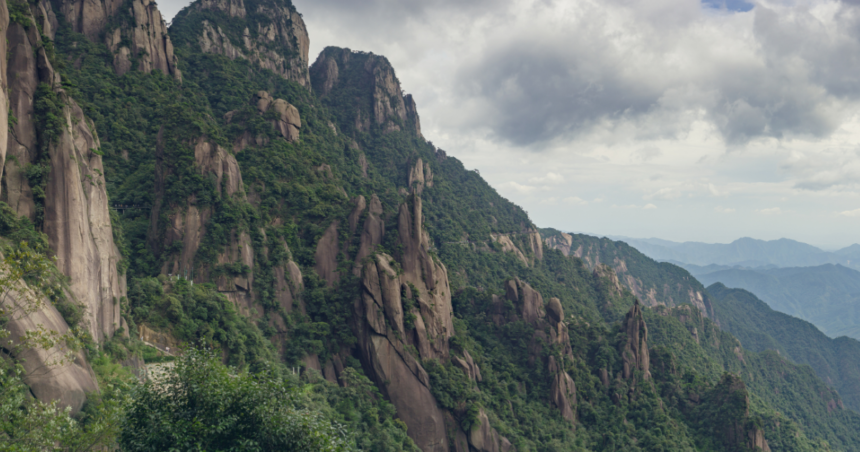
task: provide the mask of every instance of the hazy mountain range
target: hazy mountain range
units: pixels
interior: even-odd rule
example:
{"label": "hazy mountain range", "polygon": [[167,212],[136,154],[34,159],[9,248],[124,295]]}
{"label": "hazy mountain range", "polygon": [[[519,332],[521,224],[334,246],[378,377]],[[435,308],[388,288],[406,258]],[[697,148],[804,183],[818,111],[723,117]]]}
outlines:
{"label": "hazy mountain range", "polygon": [[830,337],[847,336],[860,339],[860,312],[857,308],[860,296],[860,245],[856,244],[836,251],[825,251],[811,245],[787,239],[768,241],[742,238],[728,244],[709,244],[697,242],[680,243],[659,239],[620,238],[651,258],[676,264],[684,268],[706,286],[719,282],[728,287],[744,289],[753,293],[775,310],[809,321]]}
{"label": "hazy mountain range", "polygon": [[654,238],[640,239],[625,237],[609,237],[618,240],[624,241],[653,259],[670,262],[705,266],[713,264],[732,266],[738,265],[746,267],[803,267],[827,264],[837,264],[860,270],[860,245],[855,244],[836,251],[826,251],[811,245],[788,239],[767,241],[748,238],[741,238],[728,244],[712,244],[697,242],[676,242]]}

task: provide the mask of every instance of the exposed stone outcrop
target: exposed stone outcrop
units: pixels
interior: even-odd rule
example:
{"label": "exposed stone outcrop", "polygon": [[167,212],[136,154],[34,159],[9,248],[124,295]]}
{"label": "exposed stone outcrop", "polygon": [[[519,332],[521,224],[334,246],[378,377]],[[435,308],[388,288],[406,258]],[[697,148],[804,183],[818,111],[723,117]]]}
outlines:
{"label": "exposed stone outcrop", "polygon": [[337,272],[338,240],[338,223],[336,220],[327,228],[318,242],[315,254],[315,269],[318,275],[330,286],[334,284],[339,280],[339,276]]}
{"label": "exposed stone outcrop", "polygon": [[597,264],[593,270],[593,277],[597,280],[600,285],[605,285],[612,296],[620,296],[623,294],[624,290],[615,271],[609,265]]}
{"label": "exposed stone outcrop", "polygon": [[573,237],[569,234],[563,232],[558,235],[554,235],[546,238],[545,242],[548,248],[552,249],[556,249],[562,252],[563,255],[567,257],[571,254],[571,249],[573,242]]}
{"label": "exposed stone outcrop", "polygon": [[750,405],[749,394],[743,381],[739,376],[732,374],[724,374],[720,382],[704,396],[704,403],[709,407],[704,412],[707,416],[699,421],[713,425],[715,439],[724,446],[726,450],[753,450],[765,452],[770,452],[771,450],[762,430],[751,421],[749,409]]}
{"label": "exposed stone outcrop", "polygon": [[[409,435],[423,451],[448,451],[447,438],[443,412],[437,405],[430,391],[429,377],[417,359],[406,349],[402,302],[400,296],[402,275],[398,276],[390,264],[394,258],[384,254],[378,254],[375,259],[367,262],[363,267],[361,299],[356,303],[356,329],[361,359],[366,371],[374,380],[383,393],[397,408],[398,416],[407,424]],[[443,341],[447,347],[447,337]]]}
{"label": "exposed stone outcrop", "polygon": [[[418,359],[449,359],[448,339],[453,333],[451,295],[445,266],[430,256],[429,236],[423,228],[420,197],[414,196],[411,200],[401,205],[398,216],[398,233],[403,252],[395,258],[385,254],[377,254],[370,260],[360,250],[356,265],[361,265],[361,295],[355,306],[356,313],[354,329],[359,340],[359,354],[366,371],[398,410],[398,415],[408,425],[408,433],[423,451],[448,451],[444,412],[438,408],[429,388],[429,379]],[[359,249],[372,252],[372,243],[381,239],[384,228],[379,215],[382,211],[378,198],[373,196]],[[412,312],[404,312],[404,297],[415,303]],[[415,319],[409,329],[404,318],[410,314]],[[411,346],[419,353],[414,357],[406,347]]]}
{"label": "exposed stone outcrop", "polygon": [[533,326],[539,325],[546,317],[542,295],[531,287],[530,285],[516,278],[515,279],[507,281],[505,285],[506,297],[515,304],[522,319]]}
{"label": "exposed stone outcrop", "polygon": [[538,231],[532,228],[527,235],[527,243],[535,259],[539,260],[543,260],[543,242],[540,235]]}
{"label": "exposed stone outcrop", "polygon": [[302,125],[298,109],[283,99],[274,99],[267,91],[259,91],[254,98],[258,110],[261,115],[273,110],[275,118],[271,120],[273,127],[288,141],[293,142],[298,141]]}
{"label": "exposed stone outcrop", "polygon": [[517,258],[525,265],[529,266],[529,260],[518,247],[514,244],[509,235],[503,234],[491,233],[491,239],[495,242],[501,245],[503,252],[510,252],[514,253]]}
{"label": "exposed stone outcrop", "polygon": [[574,381],[556,362],[555,357],[549,357],[548,370],[552,376],[551,393],[551,402],[560,412],[563,418],[571,422],[575,422],[575,413],[572,408],[576,406],[576,390]]}
{"label": "exposed stone outcrop", "polygon": [[[118,274],[117,264],[122,257],[114,244],[101,156],[94,152],[100,147],[98,139],[92,132],[95,128],[91,120],[85,117],[81,108],[60,89],[54,89],[64,101],[62,134],[46,148],[50,159],[50,169],[44,203],[44,230],[56,255],[56,265],[61,272],[70,278],[70,289],[75,298],[86,307],[86,326],[93,338],[99,342],[112,336],[120,324],[120,309],[118,300],[125,295],[125,277]],[[40,62],[46,74],[53,73],[45,60]]]}
{"label": "exposed stone outcrop", "polygon": [[571,423],[575,423],[576,389],[574,381],[565,370],[565,363],[573,360],[573,356],[568,328],[564,320],[564,312],[559,298],[552,298],[544,306],[542,295],[525,282],[515,278],[505,283],[505,297],[515,305],[515,312],[511,318],[511,313],[505,314],[504,302],[494,296],[491,317],[497,325],[511,321],[522,320],[535,327],[535,333],[529,346],[532,359],[536,362],[542,354],[542,344],[557,345],[560,352],[557,356],[550,356],[546,361],[547,369],[552,378],[550,403],[558,409],[561,415]]}
{"label": "exposed stone outcrop", "polygon": [[[98,343],[110,338],[122,324],[118,300],[125,295],[125,278],[116,271],[120,254],[113,241],[101,156],[95,152],[100,147],[93,123],[61,87],[61,78],[53,69],[42,42],[42,35],[52,37],[58,23],[48,1],[30,4],[29,26],[10,22],[5,1],[0,8],[0,24],[5,36],[0,46],[6,56],[0,63],[3,89],[0,98],[8,102],[0,116],[0,166],[4,199],[17,213],[39,221],[56,256],[56,266],[69,280],[67,295],[85,308],[83,326]],[[32,393],[42,401],[58,400],[61,406],[70,406],[75,413],[81,408],[87,393],[99,390],[93,373],[81,352],[69,354],[70,360],[58,361],[67,351],[61,346],[15,351],[12,342],[4,345],[23,364]],[[13,318],[5,325],[11,334],[8,341],[17,341],[24,333],[42,328],[50,332],[63,335],[70,329],[54,307],[44,300],[39,307],[26,315]],[[55,113],[61,121],[53,139],[37,134],[34,106],[41,83],[42,95],[57,96],[59,108]],[[48,169],[47,184],[41,187],[45,197],[37,203],[23,172],[26,165],[44,161]],[[9,293],[4,303],[15,306],[29,290],[23,286]],[[8,111],[15,115],[18,123],[9,124]],[[12,164],[4,165],[8,149]]]}
{"label": "exposed stone outcrop", "polygon": [[[34,56],[41,40],[35,27],[25,27],[17,23],[10,23],[4,27],[6,39],[1,40],[0,48],[8,45],[7,58],[2,59],[2,76],[4,89],[0,95],[9,104],[9,110],[0,113],[0,117],[5,117],[10,113],[17,119],[17,123],[2,128],[0,132],[5,138],[0,143],[2,147],[0,154],[0,170],[5,169],[2,182],[2,199],[20,215],[35,220],[36,208],[31,188],[24,174],[25,167],[34,162],[38,155],[38,146],[34,113],[35,96],[37,87],[41,81],[37,65],[37,60]],[[8,117],[1,123],[8,124]]]}
{"label": "exposed stone outcrop", "polygon": [[[197,37],[199,46],[203,52],[223,55],[231,59],[244,59],[308,88],[311,84],[308,72],[309,60],[309,36],[302,17],[291,4],[272,1],[256,2],[253,9],[248,9],[242,0],[206,0],[192,4],[191,9],[218,11],[223,12],[235,24],[245,25],[241,36],[229,36],[218,24],[205,19],[202,23],[202,34]],[[179,23],[189,19],[187,15],[180,15],[173,23]],[[234,41],[241,40],[242,46],[235,45]]]}
{"label": "exposed stone outcrop", "polygon": [[[275,285],[275,296],[281,306],[287,313],[291,312],[297,300],[299,304],[297,307],[303,312],[305,311],[304,305],[299,297],[300,293],[304,289],[303,278],[300,268],[293,260],[289,261],[281,265],[275,267],[274,271]],[[286,249],[286,244],[282,244]],[[286,327],[282,325],[282,329]]]}
{"label": "exposed stone outcrop", "polygon": [[643,317],[641,306],[637,299],[634,305],[625,317],[621,327],[621,332],[626,334],[627,340],[622,351],[623,368],[622,375],[624,379],[629,379],[633,376],[635,369],[642,372],[644,381],[651,379],[650,368],[650,361],[647,343],[647,326]]}
{"label": "exposed stone outcrop", "polygon": [[551,386],[551,402],[560,412],[563,418],[574,424],[576,419],[575,408],[577,403],[575,382],[564,369],[564,363],[573,361],[573,356],[567,324],[564,321],[564,312],[560,300],[552,297],[547,304],[545,322],[549,324],[550,330],[550,343],[558,345],[561,353],[557,362],[555,355],[549,357],[548,364],[548,370],[553,379]]}
{"label": "exposed stone outcrop", "polygon": [[166,350],[170,353],[178,353],[180,350],[180,343],[172,334],[154,330],[143,324],[139,324],[137,333],[140,340],[153,345],[162,350]]}
{"label": "exposed stone outcrop", "polygon": [[[98,42],[104,32],[105,43],[114,55],[114,69],[118,75],[123,75],[132,69],[133,60],[137,60],[137,69],[146,73],[156,69],[181,81],[181,74],[177,66],[177,60],[165,23],[154,1],[148,0],[132,0],[128,2],[121,0],[65,0],[60,3],[60,11],[71,26],[74,31],[82,33],[91,41]],[[121,18],[118,26],[111,25],[114,18]],[[127,16],[132,20],[124,20]],[[127,11],[121,10],[127,7]]]}
{"label": "exposed stone outcrop", "polygon": [[381,244],[385,228],[384,222],[382,218],[383,211],[381,203],[376,194],[372,194],[368,214],[366,218],[360,240],[359,249],[355,258],[356,265],[360,265],[365,258],[374,252],[379,244]]}
{"label": "exposed stone outcrop", "polygon": [[[210,207],[198,208],[191,199],[184,208],[173,209],[168,216],[168,226],[161,246],[166,247],[179,240],[184,244],[181,252],[167,260],[161,269],[164,274],[187,274],[190,278],[195,255],[205,234],[206,226],[212,214]],[[205,137],[200,137],[193,143],[195,163],[198,170],[205,175],[210,175],[215,178],[216,188],[221,196],[244,196],[244,186],[238,164],[234,156],[220,146],[213,143]],[[161,206],[157,199],[152,212],[151,236],[155,237]],[[163,172],[167,170],[157,167],[156,182],[157,187],[163,184]],[[220,264],[232,262],[222,256],[218,258]],[[161,153],[160,139],[156,152]],[[232,246],[238,249],[239,243],[231,243]],[[206,275],[199,275],[205,281]]]}
{"label": "exposed stone outcrop", "polygon": [[425,187],[432,188],[433,184],[433,175],[429,163],[425,163],[420,157],[409,172],[408,185],[411,192],[421,195]]}
{"label": "exposed stone outcrop", "polygon": [[542,260],[543,256],[543,244],[539,234],[535,229],[530,229],[526,232],[521,234],[516,235],[523,238],[524,246],[522,249],[515,244],[511,237],[511,234],[491,233],[491,239],[502,247],[502,251],[514,253],[517,258],[527,266],[533,265],[535,260]]}
{"label": "exposed stone outcrop", "polygon": [[[690,303],[697,307],[707,316],[713,318],[713,309],[707,295],[692,276],[677,274],[675,283],[666,283],[660,286],[648,282],[649,277],[638,272],[643,268],[641,259],[651,260],[622,242],[615,242],[606,238],[599,238],[576,234],[569,234],[555,231],[544,238],[543,242],[548,248],[559,250],[566,256],[582,259],[587,266],[604,276],[610,276],[613,283],[618,282],[617,286],[626,288],[646,306],[652,307],[661,305],[676,306],[686,303]],[[634,265],[630,260],[637,261],[638,265],[628,268],[628,264]],[[608,269],[613,270],[615,275],[611,277]],[[668,265],[654,262],[653,265]],[[615,290],[617,294],[622,290]]]}
{"label": "exposed stone outcrop", "polygon": [[[349,121],[357,131],[364,132],[369,131],[372,125],[377,126],[385,133],[394,131],[409,130],[421,137],[420,123],[415,102],[411,96],[404,96],[393,68],[386,58],[369,53],[354,52],[349,49],[326,47],[309,70],[314,89],[323,98],[342,88],[353,87],[371,95],[372,100],[370,104],[357,105],[354,115]],[[343,74],[352,74],[350,78],[344,77]]]}
{"label": "exposed stone outcrop", "polygon": [[491,427],[487,414],[482,409],[479,413],[477,421],[478,425],[468,432],[468,442],[470,449],[480,452],[507,452],[516,450],[514,446],[504,437],[499,434],[495,429]]}
{"label": "exposed stone outcrop", "polygon": [[451,357],[452,363],[458,367],[474,382],[482,382],[482,377],[479,366],[474,361],[472,357],[467,350],[463,350],[462,357],[454,356]]}
{"label": "exposed stone outcrop", "polygon": [[[87,394],[99,390],[95,374],[87,362],[82,351],[72,352],[63,345],[58,345],[45,349],[39,347],[29,348],[21,346],[21,339],[26,333],[36,331],[40,328],[62,335],[69,333],[69,328],[57,310],[46,300],[41,300],[21,283],[16,289],[8,292],[2,301],[4,309],[23,314],[29,311],[27,315],[12,315],[13,319],[4,326],[10,333],[8,338],[1,341],[4,349],[12,352],[12,356],[23,366],[26,383],[35,397],[44,402],[57,401],[59,405],[71,407],[73,413],[78,413],[86,400]],[[30,300],[39,300],[38,306],[33,306]]]}
{"label": "exposed stone outcrop", "polygon": [[352,199],[354,207],[348,218],[348,222],[350,234],[350,236],[354,235],[357,229],[359,219],[362,214],[367,206],[366,198],[362,194]]}

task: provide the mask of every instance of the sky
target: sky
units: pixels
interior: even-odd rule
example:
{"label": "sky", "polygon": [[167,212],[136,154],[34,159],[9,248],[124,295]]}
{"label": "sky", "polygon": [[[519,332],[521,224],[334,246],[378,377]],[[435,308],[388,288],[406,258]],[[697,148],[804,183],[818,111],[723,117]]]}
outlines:
{"label": "sky", "polygon": [[[765,239],[789,238],[833,250],[860,240],[860,0],[815,1],[759,0],[293,0],[309,29],[312,59],[330,45],[382,54],[390,60],[405,91],[416,97],[424,137],[482,175],[502,195],[523,207],[538,226],[593,234],[723,243],[742,237]],[[187,1],[167,0],[158,3],[168,21]]]}

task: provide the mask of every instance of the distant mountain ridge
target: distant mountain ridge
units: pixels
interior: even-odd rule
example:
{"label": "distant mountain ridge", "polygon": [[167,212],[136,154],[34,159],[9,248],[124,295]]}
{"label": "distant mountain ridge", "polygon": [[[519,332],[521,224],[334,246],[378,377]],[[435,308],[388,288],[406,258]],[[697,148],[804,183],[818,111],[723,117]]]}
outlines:
{"label": "distant mountain ridge", "polygon": [[746,267],[760,267],[772,265],[779,267],[803,267],[827,264],[838,264],[855,269],[860,270],[860,244],[855,244],[837,251],[829,252],[808,244],[784,238],[776,240],[767,241],[744,237],[727,244],[713,244],[698,242],[675,242],[655,238],[643,239],[624,237],[610,237],[616,240],[622,240],[653,259],[678,263],[704,266],[712,264],[733,266],[738,265]]}
{"label": "distant mountain ridge", "polygon": [[702,273],[694,268],[689,270],[700,282],[706,286],[719,282],[729,287],[745,289],[755,294],[775,310],[804,319],[814,324],[830,337],[847,336],[860,340],[860,313],[856,308],[860,300],[860,272],[841,265],[826,264],[822,266],[760,269],[738,268],[723,269],[707,273]]}
{"label": "distant mountain ridge", "polygon": [[729,332],[739,339],[745,349],[760,352],[767,350],[776,350],[783,356],[800,364],[808,364],[813,368],[817,375],[838,390],[849,407],[856,410],[860,407],[860,342],[852,338],[844,337],[833,339],[827,337],[810,323],[776,311],[772,309],[750,292],[742,289],[731,289],[720,283],[716,283],[706,288],[722,330]]}

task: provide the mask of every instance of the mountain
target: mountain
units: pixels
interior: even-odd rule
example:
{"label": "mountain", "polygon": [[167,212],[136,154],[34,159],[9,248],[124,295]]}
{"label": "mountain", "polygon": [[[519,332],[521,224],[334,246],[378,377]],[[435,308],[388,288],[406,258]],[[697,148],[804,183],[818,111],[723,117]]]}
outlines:
{"label": "mountain", "polygon": [[708,285],[718,282],[733,288],[741,288],[753,293],[775,310],[809,321],[830,337],[847,336],[860,339],[860,318],[856,313],[855,307],[860,300],[860,272],[840,265],[827,264],[815,267],[763,269],[750,269],[734,268],[696,275],[698,279]]}
{"label": "mountain", "polygon": [[680,243],[657,239],[639,239],[623,237],[614,238],[625,241],[653,259],[700,266],[717,265],[750,267],[754,268],[770,266],[787,267],[816,266],[829,263],[842,265],[860,270],[860,245],[856,244],[834,252],[828,252],[807,244],[787,239],[766,241],[749,238],[742,238],[728,244],[711,244],[696,242],[688,242]]}
{"label": "mountain", "polygon": [[[416,99],[403,92],[392,64],[384,56],[337,47],[328,47],[310,64],[309,31],[296,7],[286,0],[197,0],[177,15],[168,29],[151,1],[0,0],[0,25],[7,39],[2,96],[11,108],[0,111],[4,171],[0,183],[3,307],[26,307],[15,316],[2,311],[3,371],[5,420],[0,449],[9,449],[28,432],[51,433],[50,426],[69,425],[62,435],[44,438],[45,449],[91,443],[97,449],[158,450],[166,441],[149,408],[157,398],[175,421],[176,444],[203,444],[198,432],[217,432],[253,408],[300,420],[298,426],[326,424],[346,450],[498,451],[527,450],[600,451],[773,451],[855,450],[860,441],[860,415],[845,407],[839,394],[812,371],[773,352],[744,350],[736,337],[720,329],[711,298],[700,283],[681,267],[653,260],[625,243],[537,228],[522,208],[501,197],[480,175],[423,136]],[[179,395],[184,402],[199,390],[224,416],[202,420],[164,394],[179,386],[137,383],[157,361],[177,361],[166,381],[179,382],[190,374],[196,383]],[[280,406],[248,407],[225,395],[247,393],[256,387],[279,391]],[[218,439],[211,449],[240,449],[267,428],[283,434],[290,425],[261,425],[256,430]],[[67,411],[45,409],[38,401],[57,401],[81,422],[69,422]],[[197,349],[209,349],[218,362],[200,367]],[[134,425],[123,415],[136,406]],[[52,340],[26,342],[43,333]]]}
{"label": "mountain", "polygon": [[817,375],[840,392],[846,405],[857,411],[860,404],[860,342],[849,337],[830,338],[816,328],[813,324],[774,310],[750,292],[742,289],[731,289],[720,283],[715,283],[706,289],[712,298],[715,313],[723,330],[731,333],[739,339],[745,348],[754,351],[776,350],[781,355],[797,363],[809,365]]}

